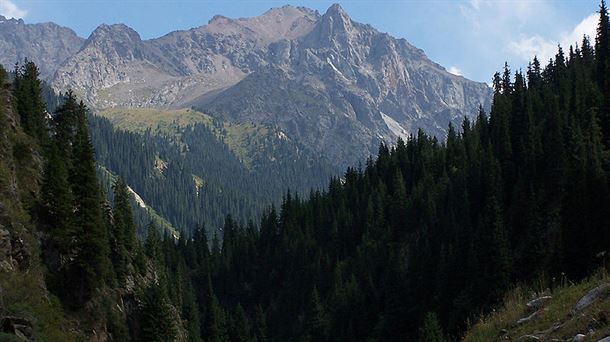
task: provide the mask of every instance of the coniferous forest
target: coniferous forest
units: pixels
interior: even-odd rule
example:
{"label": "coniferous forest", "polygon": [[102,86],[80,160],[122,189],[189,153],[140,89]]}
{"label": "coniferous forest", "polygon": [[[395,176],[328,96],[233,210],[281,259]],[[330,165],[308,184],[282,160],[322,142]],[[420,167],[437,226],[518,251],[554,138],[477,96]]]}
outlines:
{"label": "coniferous forest", "polygon": [[391,147],[381,145],[376,160],[371,159],[362,167],[348,169],[343,176],[332,179],[326,191],[307,194],[286,194],[281,207],[268,209],[259,226],[238,224],[229,217],[225,223],[222,242],[212,241],[210,250],[203,230],[177,244],[165,242],[165,260],[175,289],[192,285],[200,308],[203,336],[209,340],[358,340],[426,340],[419,333],[442,328],[441,337],[458,338],[466,327],[466,321],[495,307],[512,284],[536,281],[551,283],[562,276],[579,280],[603,264],[598,255],[610,248],[609,150],[610,146],[610,70],[607,9],[602,6],[597,38],[593,44],[586,37],[579,46],[558,49],[556,57],[543,65],[536,57],[525,71],[512,72],[507,66],[493,77],[494,97],[490,114],[481,111],[477,119],[449,129],[447,140],[442,142],[421,132]]}
{"label": "coniferous forest", "polygon": [[[146,200],[148,204],[180,231],[191,232],[196,225],[205,222],[212,233],[222,227],[225,216],[229,213],[241,221],[260,219],[261,212],[272,202],[277,202],[292,183],[302,190],[323,187],[332,171],[331,167],[321,161],[313,166],[307,159],[311,156],[295,155],[290,146],[270,142],[260,150],[261,158],[277,157],[273,162],[259,162],[247,169],[226,144],[217,138],[211,129],[200,123],[183,129],[178,143],[172,138],[153,134],[149,131],[144,134],[129,132],[115,128],[107,119],[93,115],[88,118],[98,165],[125,179],[134,190]],[[144,217],[141,221],[142,229],[147,225],[149,218]],[[201,185],[195,186],[194,178],[201,179]],[[157,161],[163,161],[163,168],[158,167]]]}
{"label": "coniferous forest", "polygon": [[[594,42],[585,37],[579,45],[558,49],[552,61],[533,59],[526,70],[511,70],[508,65],[493,77],[493,104],[488,114],[482,108],[474,121],[466,119],[460,127],[450,127],[445,141],[427,135],[422,131],[393,145],[380,144],[378,155],[330,180],[327,189],[304,193],[286,192],[280,205],[267,207],[259,221],[251,204],[269,196],[260,193],[266,184],[249,184],[255,189],[239,203],[227,203],[239,195],[225,193],[227,216],[218,235],[205,226],[218,224],[213,217],[201,217],[201,203],[183,207],[175,198],[187,189],[197,163],[225,163],[229,169],[238,162],[223,151],[179,159],[165,177],[175,182],[160,187],[141,165],[153,165],[156,151],[180,157],[177,147],[158,137],[142,136],[114,130],[107,121],[89,116],[87,107],[70,91],[57,101],[43,90],[36,65],[27,61],[10,74],[0,69],[3,101],[19,120],[11,130],[28,135],[12,148],[17,167],[32,173],[40,185],[18,195],[24,216],[39,233],[40,255],[32,255],[44,264],[44,282],[67,315],[87,313],[84,325],[103,329],[111,341],[425,341],[459,340],[472,321],[499,306],[506,292],[518,284],[541,283],[552,288],[563,277],[577,282],[604,265],[604,253],[610,250],[610,23],[604,1]],[[191,227],[176,239],[152,223],[138,227],[125,177],[144,182],[133,185],[151,193],[163,215],[175,225]],[[119,173],[108,197],[98,177],[95,153]],[[208,148],[227,148],[212,144],[211,132],[204,127],[191,127],[183,139],[205,140]],[[11,128],[3,114],[0,129],[4,140]],[[234,191],[251,180],[245,175],[235,181]],[[119,158],[142,157],[119,166]],[[315,171],[305,169],[301,175],[315,177]],[[122,146],[112,156],[113,142]],[[117,311],[120,302],[128,312]],[[1,185],[9,173],[1,173]]]}

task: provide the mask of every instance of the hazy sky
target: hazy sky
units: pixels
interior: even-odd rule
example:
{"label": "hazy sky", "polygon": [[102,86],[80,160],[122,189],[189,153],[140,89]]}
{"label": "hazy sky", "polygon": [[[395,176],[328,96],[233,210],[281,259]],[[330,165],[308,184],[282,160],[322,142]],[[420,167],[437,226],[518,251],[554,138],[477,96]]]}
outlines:
{"label": "hazy sky", "polygon": [[[414,45],[424,50],[429,57],[453,72],[478,81],[489,82],[494,72],[503,66],[504,61],[508,61],[513,69],[525,67],[529,59],[535,54],[545,61],[555,54],[558,42],[565,46],[581,40],[584,33],[594,35],[597,19],[595,12],[600,4],[598,0],[440,0],[348,0],[339,2],[353,20],[371,25],[398,38],[405,38]],[[0,13],[8,17],[21,17],[28,23],[52,21],[75,30],[81,37],[86,37],[101,23],[124,23],[138,31],[143,39],[158,37],[170,31],[195,27],[206,24],[213,15],[218,14],[233,18],[259,15],[270,8],[287,4],[317,9],[322,15],[334,1],[282,0],[278,1],[258,0],[231,0],[227,1],[205,0],[0,0]]]}

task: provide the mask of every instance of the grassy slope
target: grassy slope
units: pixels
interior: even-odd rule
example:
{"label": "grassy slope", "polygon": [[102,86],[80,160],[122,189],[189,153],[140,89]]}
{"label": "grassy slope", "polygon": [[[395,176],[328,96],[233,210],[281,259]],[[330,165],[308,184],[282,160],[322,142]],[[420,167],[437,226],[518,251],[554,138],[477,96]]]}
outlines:
{"label": "grassy slope", "polygon": [[[605,272],[600,272],[580,283],[561,286],[555,289],[535,292],[518,289],[513,291],[506,297],[504,306],[497,311],[483,318],[470,329],[465,336],[464,341],[483,341],[516,340],[529,335],[538,337],[540,341],[572,341],[575,335],[580,334],[588,335],[585,341],[597,341],[610,335],[610,291],[606,290],[599,300],[580,312],[573,312],[574,305],[592,289],[601,284],[610,283],[610,276]],[[544,295],[551,295],[552,299],[540,310],[537,317],[523,324],[517,324],[518,320],[529,315],[530,312],[526,306],[527,301]]]}
{"label": "grassy slope", "polygon": [[243,161],[246,166],[250,166],[256,151],[255,145],[270,133],[268,127],[247,123],[240,124],[225,122],[215,125],[212,116],[190,109],[178,109],[174,110],[149,108],[112,108],[95,113],[108,119],[118,128],[137,133],[143,133],[150,129],[151,133],[174,137],[180,139],[180,129],[190,125],[203,124],[213,130],[217,136],[225,142],[232,151]]}
{"label": "grassy slope", "polygon": [[172,134],[176,132],[172,129],[176,126],[183,127],[199,123],[209,125],[213,122],[211,117],[202,113],[188,109],[169,110],[150,108],[110,108],[97,113],[96,114],[107,118],[116,126],[126,130],[138,133],[142,133],[149,129],[154,133]]}

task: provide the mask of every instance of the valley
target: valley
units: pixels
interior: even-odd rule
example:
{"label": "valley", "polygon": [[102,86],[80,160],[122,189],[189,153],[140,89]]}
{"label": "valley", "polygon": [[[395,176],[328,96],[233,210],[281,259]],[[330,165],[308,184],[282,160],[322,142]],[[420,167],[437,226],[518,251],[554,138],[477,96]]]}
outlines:
{"label": "valley", "polygon": [[[213,16],[206,24],[145,39],[127,24],[98,24],[86,39],[53,22],[33,23],[0,15],[0,99],[0,341],[264,342],[269,341],[594,341],[610,340],[610,281],[606,256],[610,248],[610,17],[604,0],[595,13],[596,36],[582,36],[576,45],[554,47],[548,62],[532,54],[525,69],[504,63],[487,84],[466,79],[455,66],[446,69],[409,42],[352,19],[341,5],[333,4],[324,11],[286,5],[249,17]],[[462,2],[459,8],[483,11],[499,4],[493,2]],[[451,7],[454,3],[442,2],[430,6]],[[543,15],[560,22],[553,11]],[[413,11],[423,4],[406,3]],[[559,9],[572,4],[551,4]]]}

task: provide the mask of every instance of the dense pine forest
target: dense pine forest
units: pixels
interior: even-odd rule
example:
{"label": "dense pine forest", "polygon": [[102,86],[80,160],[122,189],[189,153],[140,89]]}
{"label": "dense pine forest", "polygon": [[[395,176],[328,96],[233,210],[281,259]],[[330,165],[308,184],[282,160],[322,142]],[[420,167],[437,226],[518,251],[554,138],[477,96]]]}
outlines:
{"label": "dense pine forest", "polygon": [[[284,340],[438,340],[459,338],[470,320],[494,308],[512,284],[538,282],[552,287],[563,277],[576,281],[602,265],[604,252],[610,248],[610,200],[609,183],[610,159],[610,52],[607,9],[602,2],[599,29],[594,45],[585,37],[581,44],[564,51],[560,46],[555,57],[544,66],[535,57],[526,70],[511,71],[507,66],[493,77],[494,97],[490,114],[481,111],[474,122],[465,120],[461,128],[451,127],[444,143],[422,132],[392,147],[381,145],[377,159],[347,170],[343,177],[333,179],[326,191],[300,195],[287,193],[281,206],[267,210],[258,227],[226,218],[222,242],[213,239],[210,250],[203,230],[176,243],[165,241],[163,251],[169,289],[193,288],[200,311],[202,336],[211,341]],[[172,295],[174,303],[181,303],[181,293]]]}
{"label": "dense pine forest", "polygon": [[190,233],[195,226],[205,222],[210,232],[218,231],[222,226],[225,216],[229,213],[241,221],[258,220],[263,210],[272,202],[279,202],[281,196],[293,183],[299,189],[321,188],[332,173],[332,168],[322,161],[312,165],[310,155],[296,154],[293,146],[275,141],[265,141],[252,165],[248,169],[229,148],[211,129],[201,123],[186,127],[171,127],[179,133],[179,138],[156,134],[149,130],[142,135],[116,128],[107,119],[93,115],[89,118],[92,140],[98,164],[114,174],[123,178],[145,201],[178,230]]}
{"label": "dense pine forest", "polygon": [[[490,114],[481,109],[477,118],[450,129],[444,142],[420,132],[391,146],[381,144],[377,157],[330,180],[327,190],[299,194],[287,191],[280,205],[269,207],[259,220],[245,207],[263,197],[246,198],[243,203],[227,203],[223,210],[236,211],[237,219],[228,214],[219,233],[210,233],[206,226],[218,223],[197,211],[207,201],[178,209],[177,193],[193,191],[192,176],[199,163],[223,165],[230,169],[236,159],[226,159],[222,144],[212,145],[211,131],[202,126],[189,128],[182,137],[194,149],[204,140],[206,148],[185,158],[178,146],[153,136],[141,136],[114,130],[107,121],[89,116],[87,107],[70,91],[57,101],[44,90],[35,64],[27,61],[11,75],[0,69],[1,96],[0,145],[0,190],[9,189],[10,169],[19,169],[19,193],[9,207],[0,205],[0,226],[18,219],[34,228],[31,258],[43,262],[45,286],[51,293],[46,302],[9,306],[8,313],[51,303],[44,313],[62,323],[65,316],[79,319],[77,328],[55,331],[41,322],[34,325],[34,334],[54,333],[52,340],[80,340],[102,336],[111,341],[412,341],[459,340],[470,322],[499,305],[505,293],[516,284],[540,283],[552,288],[562,279],[579,280],[604,265],[605,253],[610,250],[610,24],[603,0],[595,43],[586,38],[566,52],[560,46],[555,57],[543,65],[535,57],[526,70],[511,71],[508,65],[493,77],[494,96]],[[173,223],[192,227],[176,239],[152,223],[138,228],[127,183],[127,177],[159,203],[160,210]],[[107,197],[98,176],[95,153],[121,176],[112,183],[112,195]],[[159,187],[151,173],[155,157],[161,155],[177,166],[162,177],[173,182]],[[10,296],[17,280],[1,276],[3,296]],[[235,180],[234,190],[249,183],[247,176]],[[232,175],[214,174],[209,178],[219,180]],[[226,202],[240,196],[224,194]],[[7,120],[13,111],[19,122]],[[259,190],[267,184],[249,184]],[[10,157],[16,166],[5,167]],[[108,137],[98,141],[91,136]]]}

